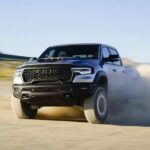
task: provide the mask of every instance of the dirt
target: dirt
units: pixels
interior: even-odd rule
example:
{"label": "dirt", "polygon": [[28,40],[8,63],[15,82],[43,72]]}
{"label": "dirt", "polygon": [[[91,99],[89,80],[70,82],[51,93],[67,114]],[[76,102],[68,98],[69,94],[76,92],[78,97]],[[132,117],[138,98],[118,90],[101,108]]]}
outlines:
{"label": "dirt", "polygon": [[[102,149],[104,150],[108,149],[115,150],[127,150],[125,149],[132,150],[150,150],[150,141],[149,143],[150,136],[150,127],[146,126],[139,126],[138,124],[134,126],[124,125],[122,124],[114,125],[110,122],[109,124],[105,124],[97,125],[90,124],[84,121],[79,120],[80,117],[83,117],[83,113],[76,110],[76,108],[44,108],[40,109],[38,114],[37,119],[31,120],[22,120],[16,119],[12,113],[10,105],[11,89],[11,81],[0,81],[0,150],[23,150],[30,149],[34,150],[61,149],[82,149],[80,150],[86,149],[86,150],[90,149],[98,150]],[[73,119],[78,118],[78,121]],[[50,120],[52,119],[58,119],[56,120]]]}

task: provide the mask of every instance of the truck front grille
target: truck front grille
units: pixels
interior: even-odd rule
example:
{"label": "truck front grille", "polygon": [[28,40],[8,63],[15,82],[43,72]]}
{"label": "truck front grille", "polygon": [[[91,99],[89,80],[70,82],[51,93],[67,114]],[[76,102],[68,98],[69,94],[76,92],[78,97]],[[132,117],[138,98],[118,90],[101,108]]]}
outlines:
{"label": "truck front grille", "polygon": [[71,68],[44,68],[42,69],[24,69],[23,74],[23,78],[24,82],[28,82],[41,81],[49,81],[54,82],[59,80],[64,81],[70,81],[72,76],[72,73]]}

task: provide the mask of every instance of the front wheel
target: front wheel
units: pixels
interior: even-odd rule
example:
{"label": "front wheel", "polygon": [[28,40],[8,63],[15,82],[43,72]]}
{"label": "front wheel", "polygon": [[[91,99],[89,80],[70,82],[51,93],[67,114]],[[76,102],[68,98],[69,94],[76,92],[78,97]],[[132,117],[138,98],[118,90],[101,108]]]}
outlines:
{"label": "front wheel", "polygon": [[106,90],[102,87],[98,87],[92,97],[89,98],[84,101],[84,110],[85,116],[88,122],[91,123],[103,123],[107,116],[108,112],[108,101],[107,94]]}
{"label": "front wheel", "polygon": [[35,118],[35,117],[37,113],[37,109],[33,109],[30,104],[24,102],[19,99],[18,99],[12,95],[11,100],[11,105],[13,112],[17,118],[24,119],[31,119]]}

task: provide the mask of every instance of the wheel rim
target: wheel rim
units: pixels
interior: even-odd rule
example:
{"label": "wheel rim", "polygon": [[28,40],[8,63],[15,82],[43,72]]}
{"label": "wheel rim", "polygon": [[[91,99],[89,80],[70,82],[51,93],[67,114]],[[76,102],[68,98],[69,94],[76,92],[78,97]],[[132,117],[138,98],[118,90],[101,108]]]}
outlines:
{"label": "wheel rim", "polygon": [[97,109],[98,113],[100,116],[104,116],[106,114],[107,102],[105,96],[101,94],[100,93],[97,99]]}

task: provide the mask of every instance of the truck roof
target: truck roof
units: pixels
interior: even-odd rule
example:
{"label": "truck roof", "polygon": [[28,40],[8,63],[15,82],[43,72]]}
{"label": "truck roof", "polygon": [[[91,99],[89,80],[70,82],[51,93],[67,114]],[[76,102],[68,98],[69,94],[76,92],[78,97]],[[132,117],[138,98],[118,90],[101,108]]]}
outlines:
{"label": "truck roof", "polygon": [[96,43],[72,43],[70,44],[63,44],[53,45],[49,47],[55,47],[68,46],[79,46],[86,45],[89,46],[87,45],[92,46],[101,46],[99,45],[109,47],[115,49],[117,48],[114,47],[106,44]]}

